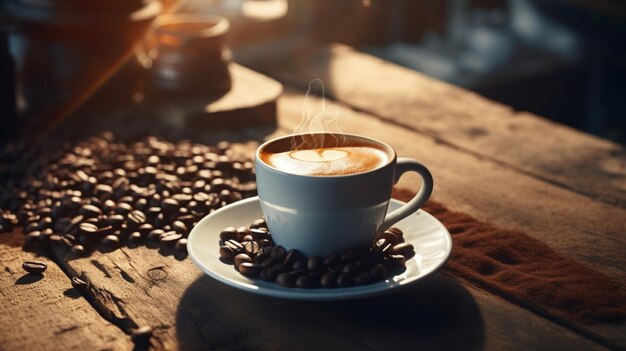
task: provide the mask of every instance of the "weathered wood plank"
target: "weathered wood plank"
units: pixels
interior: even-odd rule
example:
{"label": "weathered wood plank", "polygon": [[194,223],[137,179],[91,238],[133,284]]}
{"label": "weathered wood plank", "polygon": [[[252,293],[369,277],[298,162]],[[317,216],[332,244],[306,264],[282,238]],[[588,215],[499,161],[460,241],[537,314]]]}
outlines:
{"label": "weathered wood plank", "polygon": [[441,142],[490,159],[559,186],[608,203],[626,207],[626,150],[617,144],[594,137],[525,112],[519,113],[507,107],[465,90],[360,52],[344,45],[333,45],[312,55],[295,55],[264,66],[273,77],[305,88],[310,79],[319,78],[326,82],[327,92],[340,101],[356,108],[432,136]]}
{"label": "weathered wood plank", "polygon": [[264,349],[271,350],[341,348],[354,350],[391,348],[402,349],[419,347],[453,349],[515,349],[522,345],[527,348],[540,349],[555,342],[569,349],[603,349],[601,346],[532,313],[479,290],[464,286],[453,278],[439,274],[426,281],[394,294],[373,299],[344,302],[320,303],[289,301],[252,295],[226,286],[202,274],[189,259],[179,260],[174,256],[162,257],[157,251],[143,246],[134,249],[124,248],[105,254],[97,253],[91,257],[64,261],[68,270],[89,280],[92,285],[91,293],[98,302],[101,313],[125,327],[149,325],[155,328],[154,348],[194,350],[213,349]]}
{"label": "weathered wood plank", "polygon": [[[395,148],[400,156],[410,157],[420,160],[430,168],[435,180],[434,197],[448,206],[502,227],[523,231],[549,245],[559,252],[583,262],[619,281],[626,281],[626,259],[623,255],[626,244],[626,238],[621,234],[626,226],[626,210],[590,199],[585,196],[555,186],[490,160],[462,152],[441,143],[435,138],[416,133],[404,127],[392,125],[376,117],[329,102],[329,110],[339,110],[339,125],[343,131],[371,136],[386,142]],[[304,97],[302,93],[288,90],[279,101],[279,124],[281,128],[267,137],[272,137],[288,133],[298,125]],[[588,329],[626,348],[626,325],[590,327]],[[401,186],[417,190],[419,186],[418,176],[408,174],[399,181]]]}
{"label": "weathered wood plank", "polygon": [[[133,350],[133,345],[129,336],[100,316],[84,298],[72,287],[70,280],[56,264],[48,259],[22,250],[23,235],[16,231],[9,234],[0,234],[0,294],[2,302],[0,308],[0,350]],[[27,274],[21,267],[22,262],[35,259],[48,262],[48,268],[41,279],[36,276]]]}

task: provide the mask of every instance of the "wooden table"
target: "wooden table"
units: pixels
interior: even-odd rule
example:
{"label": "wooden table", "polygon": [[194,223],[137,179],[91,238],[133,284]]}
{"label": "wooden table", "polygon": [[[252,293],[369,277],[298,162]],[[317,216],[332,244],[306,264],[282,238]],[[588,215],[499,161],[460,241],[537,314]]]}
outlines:
{"label": "wooden table", "polygon": [[[60,257],[60,267],[50,260],[45,278],[34,282],[23,279],[22,261],[33,257],[5,236],[0,236],[0,296],[0,350],[54,349],[125,350],[134,346],[128,334],[133,327],[148,325],[156,329],[152,342],[154,349],[265,349],[269,350],[318,349],[372,350],[439,349],[626,349],[626,326],[622,324],[579,324],[533,309],[523,308],[442,272],[399,292],[375,298],[341,302],[299,302],[256,296],[225,286],[202,274],[190,260],[161,255],[144,246],[70,260]],[[523,231],[561,253],[618,281],[626,282],[626,242],[626,152],[618,145],[551,122],[529,113],[517,112],[482,97],[340,45],[334,45],[309,53],[283,58],[266,66],[266,72],[286,84],[286,90],[278,103],[278,128],[249,128],[216,136],[248,141],[246,149],[250,154],[260,140],[292,132],[299,122],[306,85],[313,77],[325,80],[330,106],[338,108],[342,130],[374,137],[394,145],[400,155],[419,159],[431,169],[436,183],[433,197],[447,206],[502,227]],[[88,300],[75,293],[68,277],[76,275],[89,279],[95,288]],[[406,175],[400,185],[417,190],[418,178]]]}

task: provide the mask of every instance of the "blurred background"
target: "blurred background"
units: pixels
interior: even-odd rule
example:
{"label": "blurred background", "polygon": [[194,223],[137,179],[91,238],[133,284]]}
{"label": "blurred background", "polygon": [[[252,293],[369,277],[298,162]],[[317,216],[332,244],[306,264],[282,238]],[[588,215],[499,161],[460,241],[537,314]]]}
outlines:
{"label": "blurred background", "polygon": [[[370,54],[465,88],[523,111],[528,111],[587,132],[626,144],[626,2],[619,0],[454,0],[442,1],[410,0],[113,0],[106,1],[51,0],[6,0],[1,4],[0,67],[1,118],[4,126],[20,126],[23,119],[45,120],[71,111],[132,59],[141,63],[142,55],[146,55],[146,33],[154,21],[169,13],[220,14],[230,21],[229,33],[224,37],[227,58],[261,72],[278,57],[332,42],[345,43]],[[11,136],[13,130],[6,127],[4,137]]]}

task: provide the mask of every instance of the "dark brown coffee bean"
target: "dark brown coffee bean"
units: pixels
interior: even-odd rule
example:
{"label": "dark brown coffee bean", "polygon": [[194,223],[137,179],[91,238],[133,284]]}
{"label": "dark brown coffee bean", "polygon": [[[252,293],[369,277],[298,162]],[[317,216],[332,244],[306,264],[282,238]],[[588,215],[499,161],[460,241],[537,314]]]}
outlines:
{"label": "dark brown coffee bean", "polygon": [[291,266],[293,265],[295,261],[302,257],[302,255],[299,251],[295,249],[290,249],[287,253],[283,261],[283,265],[284,264]]}
{"label": "dark brown coffee bean", "polygon": [[60,217],[54,224],[54,230],[57,232],[61,233],[65,233],[69,232],[67,230],[71,223],[71,218],[67,217]]}
{"label": "dark brown coffee bean", "polygon": [[292,266],[292,269],[296,270],[303,269],[307,269],[307,264],[308,260],[303,258],[304,259],[299,259],[294,262]]}
{"label": "dark brown coffee bean", "polygon": [[147,218],[145,214],[142,212],[138,210],[134,210],[129,213],[127,217],[128,221],[127,223],[133,227],[137,227],[142,224],[146,222]]}
{"label": "dark brown coffee bean", "polygon": [[271,252],[271,256],[277,259],[283,259],[285,256],[287,252],[285,248],[279,245],[273,247]]}
{"label": "dark brown coffee bean", "polygon": [[84,216],[86,218],[91,218],[96,217],[100,215],[102,215],[102,211],[97,207],[93,205],[87,204],[82,206],[80,210],[80,214]]}
{"label": "dark brown coffee bean", "polygon": [[133,210],[132,206],[128,203],[124,202],[121,202],[117,204],[114,211],[115,211],[115,213],[126,216],[127,215],[133,211]]}
{"label": "dark brown coffee bean", "polygon": [[149,326],[143,326],[132,331],[131,338],[135,343],[142,344],[147,344],[152,336],[153,334],[153,329]]}
{"label": "dark brown coffee bean", "polygon": [[257,242],[255,241],[245,241],[243,244],[245,252],[251,257],[253,257],[257,255],[259,251],[259,246]]}
{"label": "dark brown coffee bean", "polygon": [[172,222],[171,226],[172,230],[176,231],[176,232],[184,235],[188,234],[188,229],[186,225],[182,222],[177,220],[177,221]]}
{"label": "dark brown coffee bean", "polygon": [[388,257],[388,261],[392,266],[399,267],[403,267],[406,263],[406,257],[402,255],[393,255],[393,254]]}
{"label": "dark brown coffee bean", "polygon": [[83,294],[87,292],[88,288],[88,283],[78,277],[74,276],[76,277],[72,277],[71,282],[72,285],[74,289],[76,289],[79,293]]}
{"label": "dark brown coffee bean", "polygon": [[47,264],[45,262],[41,261],[36,261],[32,260],[34,261],[27,261],[23,262],[22,267],[23,269],[29,273],[38,274],[40,274],[44,272],[47,268]]}
{"label": "dark brown coffee bean", "polygon": [[402,255],[406,257],[412,257],[414,254],[414,248],[412,244],[406,243],[403,243],[396,245],[393,247],[392,254],[397,255]]}
{"label": "dark brown coffee bean", "polygon": [[340,257],[342,261],[346,263],[351,262],[357,259],[358,255],[358,254],[357,250],[353,249],[343,252]]}
{"label": "dark brown coffee bean", "polygon": [[157,241],[159,240],[161,236],[165,234],[165,231],[161,229],[155,229],[148,233],[148,240],[153,241]]}
{"label": "dark brown coffee bean", "polygon": [[248,228],[244,226],[241,226],[236,229],[237,240],[239,241],[243,241],[243,239],[246,235],[250,234],[250,232]]}
{"label": "dark brown coffee bean", "polygon": [[250,225],[250,229],[263,228],[267,228],[267,224],[264,218],[261,218],[256,220]]}
{"label": "dark brown coffee bean", "polygon": [[343,272],[338,275],[337,280],[337,286],[341,288],[349,287],[353,285],[354,283],[353,279],[352,274]]}
{"label": "dark brown coffee bean", "polygon": [[292,268],[288,266],[281,263],[276,263],[272,265],[273,269],[280,273],[285,272],[289,273],[291,269],[289,268]]}
{"label": "dark brown coffee bean", "polygon": [[382,264],[376,264],[370,269],[370,273],[371,277],[374,281],[379,281],[384,280],[386,279],[388,275],[388,271],[386,266]]}
{"label": "dark brown coffee bean", "polygon": [[261,280],[262,279],[271,282],[275,281],[279,273],[272,267],[266,267],[268,268],[263,268],[260,273]]}
{"label": "dark brown coffee bean", "polygon": [[239,242],[233,239],[232,239],[225,242],[225,245],[229,247],[234,251],[232,252],[240,253],[244,251],[244,249],[243,245]]}
{"label": "dark brown coffee bean", "polygon": [[178,213],[180,207],[180,203],[176,200],[171,198],[167,198],[162,201],[161,202],[161,208],[164,214],[168,216]]}
{"label": "dark brown coffee bean", "polygon": [[79,226],[79,234],[82,235],[90,235],[95,233],[98,231],[98,227],[94,224],[84,222],[86,223],[81,223]]}
{"label": "dark brown coffee bean", "polygon": [[112,235],[107,235],[102,239],[101,244],[108,247],[114,248],[119,246],[120,244],[120,240],[118,236]]}
{"label": "dark brown coffee bean", "polygon": [[284,287],[293,287],[295,284],[295,279],[291,274],[284,272],[279,274],[276,278],[276,282],[280,285]]}
{"label": "dark brown coffee bean", "polygon": [[396,227],[390,227],[390,228],[386,230],[396,235],[397,236],[401,239],[403,240],[403,231],[400,229]]}
{"label": "dark brown coffee bean", "polygon": [[134,232],[129,235],[128,240],[129,242],[134,244],[139,243],[142,241],[144,236],[139,232]]}
{"label": "dark brown coffee bean", "polygon": [[25,238],[25,245],[28,247],[32,247],[39,243],[42,233],[39,231],[34,231],[32,232],[27,234]]}
{"label": "dark brown coffee bean", "polygon": [[260,247],[270,247],[274,245],[270,239],[260,239],[258,242]]}
{"label": "dark brown coffee bean", "polygon": [[71,246],[71,253],[77,256],[82,256],[85,252],[84,246],[79,244],[78,244]]}
{"label": "dark brown coffee bean", "polygon": [[169,231],[161,235],[159,239],[161,243],[168,245],[174,245],[178,240],[182,238],[182,235],[173,231]]}
{"label": "dark brown coffee bean", "polygon": [[237,232],[235,227],[228,227],[224,229],[223,229],[220,234],[220,239],[223,241],[227,241],[233,239],[235,239],[237,236]]}
{"label": "dark brown coffee bean", "polygon": [[137,228],[137,230],[141,235],[142,236],[147,236],[154,228],[151,224],[147,223],[144,223]]}
{"label": "dark brown coffee bean", "polygon": [[248,234],[249,235],[245,235],[240,241],[242,242],[251,241],[253,240],[253,237],[252,236]]}
{"label": "dark brown coffee bean", "polygon": [[307,261],[307,269],[310,271],[317,271],[323,269],[324,267],[323,261],[321,257],[317,256],[310,256]]}
{"label": "dark brown coffee bean", "polygon": [[244,253],[239,253],[241,254],[237,254],[234,258],[234,263],[235,267],[238,267],[241,263],[246,262],[252,263],[253,262],[252,258],[248,255]]}
{"label": "dark brown coffee bean", "polygon": [[396,245],[402,242],[402,238],[394,233],[388,230],[387,230],[381,234],[376,238],[379,239],[383,239],[387,240],[390,244]]}
{"label": "dark brown coffee bean", "polygon": [[392,254],[393,248],[393,244],[386,239],[382,238],[375,243],[375,251],[379,253],[384,256],[388,256],[388,255]]}
{"label": "dark brown coffee bean", "polygon": [[118,214],[113,214],[115,215],[108,216],[106,220],[105,221],[108,225],[112,226],[114,230],[119,229],[124,222],[124,218],[123,216]]}
{"label": "dark brown coffee bean", "polygon": [[185,238],[181,238],[176,242],[175,247],[176,250],[181,253],[187,253],[187,239]]}
{"label": "dark brown coffee bean", "polygon": [[229,246],[225,245],[221,245],[219,251],[221,259],[228,260],[228,261],[233,259],[235,255],[235,251]]}
{"label": "dark brown coffee bean", "polygon": [[51,217],[42,217],[38,224],[38,230],[43,230],[49,228],[53,227],[52,226],[53,221]]}
{"label": "dark brown coffee bean", "polygon": [[253,263],[249,262],[242,262],[238,267],[240,273],[245,274],[243,275],[255,277],[259,275],[262,268]]}
{"label": "dark brown coffee bean", "polygon": [[324,274],[323,274],[321,278],[320,283],[323,288],[333,288],[337,287],[337,278],[338,274],[335,272],[328,272]]}
{"label": "dark brown coffee bean", "polygon": [[337,254],[330,254],[325,258],[323,262],[324,266],[329,267],[334,267],[340,264],[341,264],[341,259],[339,255]]}
{"label": "dark brown coffee bean", "polygon": [[314,285],[314,279],[309,276],[306,275],[302,275],[297,277],[295,283],[296,287],[301,288],[308,289],[313,287]]}
{"label": "dark brown coffee bean", "polygon": [[249,229],[249,232],[255,240],[268,239],[270,238],[270,235],[268,231],[264,228],[263,229],[257,228],[251,228],[253,229]]}

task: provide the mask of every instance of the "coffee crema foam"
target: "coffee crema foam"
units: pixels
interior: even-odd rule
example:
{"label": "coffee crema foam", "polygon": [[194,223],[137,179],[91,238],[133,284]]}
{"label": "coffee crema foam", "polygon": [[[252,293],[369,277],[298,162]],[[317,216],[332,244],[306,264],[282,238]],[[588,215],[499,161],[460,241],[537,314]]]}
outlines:
{"label": "coffee crema foam", "polygon": [[346,147],[323,148],[278,152],[274,153],[270,152],[262,152],[260,156],[264,162],[280,170],[293,174],[323,176],[355,174],[364,172],[381,167],[388,162],[389,157],[384,151],[375,147],[365,146],[344,146]]}

